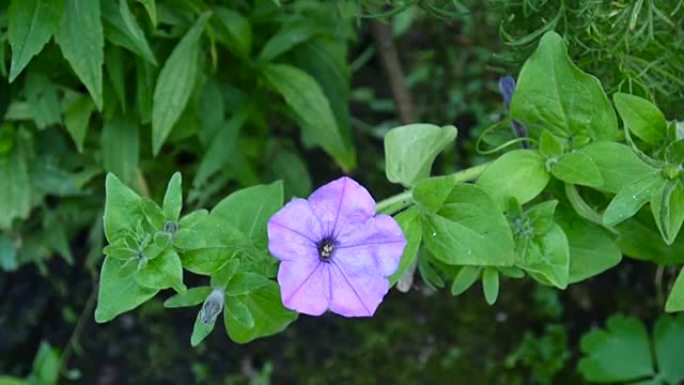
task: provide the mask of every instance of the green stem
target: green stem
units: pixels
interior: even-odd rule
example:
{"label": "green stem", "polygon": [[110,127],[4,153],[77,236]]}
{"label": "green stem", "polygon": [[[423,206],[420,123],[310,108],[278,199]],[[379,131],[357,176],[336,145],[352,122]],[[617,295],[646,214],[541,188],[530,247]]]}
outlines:
{"label": "green stem", "polygon": [[[402,210],[410,206],[414,203],[412,194],[412,190],[408,190],[383,200],[377,203],[376,213],[390,214],[390,215]],[[468,181],[479,177],[490,162],[488,162],[448,175],[454,184]]]}

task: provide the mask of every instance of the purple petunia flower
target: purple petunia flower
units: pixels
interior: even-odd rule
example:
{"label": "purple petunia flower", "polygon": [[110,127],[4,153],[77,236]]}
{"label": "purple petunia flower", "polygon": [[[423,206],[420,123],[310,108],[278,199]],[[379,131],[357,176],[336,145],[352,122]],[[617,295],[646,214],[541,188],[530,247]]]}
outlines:
{"label": "purple petunia flower", "polygon": [[318,188],[308,199],[293,199],[270,219],[268,225],[269,251],[281,262],[278,274],[283,304],[292,310],[311,315],[320,315],[327,310],[348,317],[372,316],[389,288],[388,277],[396,271],[406,243],[405,237],[397,222],[389,215],[375,215],[376,205],[368,191],[351,178],[343,177]]}

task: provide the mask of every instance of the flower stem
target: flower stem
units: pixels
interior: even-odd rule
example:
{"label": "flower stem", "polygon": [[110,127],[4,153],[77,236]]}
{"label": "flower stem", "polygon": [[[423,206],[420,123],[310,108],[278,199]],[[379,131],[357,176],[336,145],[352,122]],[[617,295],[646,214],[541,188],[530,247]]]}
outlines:
{"label": "flower stem", "polygon": [[[393,214],[406,208],[412,205],[414,202],[412,194],[412,190],[408,190],[383,200],[377,203],[376,210],[377,213],[388,214]],[[488,162],[448,175],[454,184],[468,181],[479,177],[490,162]]]}

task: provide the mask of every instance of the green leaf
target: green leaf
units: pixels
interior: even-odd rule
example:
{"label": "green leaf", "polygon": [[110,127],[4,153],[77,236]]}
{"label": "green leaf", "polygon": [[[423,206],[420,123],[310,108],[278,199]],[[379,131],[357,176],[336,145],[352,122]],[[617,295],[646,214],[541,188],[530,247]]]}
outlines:
{"label": "green leaf", "polygon": [[534,229],[535,234],[540,235],[544,234],[549,231],[550,231],[554,223],[554,214],[558,201],[556,200],[549,200],[551,201],[542,202],[532,207],[526,212],[526,216],[529,218]]}
{"label": "green leaf", "polygon": [[59,379],[60,374],[61,360],[59,352],[54,348],[52,348],[48,342],[42,341],[38,351],[34,359],[33,365],[32,374],[39,385],[56,385]]}
{"label": "green leaf", "polygon": [[147,12],[153,27],[157,28],[157,17],[156,4],[156,0],[136,0],[144,6]]}
{"label": "green leaf", "polygon": [[603,218],[603,223],[607,226],[614,226],[633,216],[645,204],[650,200],[655,192],[660,190],[666,182],[660,173],[653,173],[645,176],[631,184],[626,185],[621,188],[605,210]]}
{"label": "green leaf", "polygon": [[9,7],[8,24],[8,36],[12,51],[9,82],[13,82],[34,56],[38,54],[49,40],[59,23],[65,4],[65,0],[12,0]]}
{"label": "green leaf", "polygon": [[106,171],[114,173],[127,184],[132,184],[136,177],[138,172],[138,166],[140,155],[140,138],[138,125],[130,116],[116,115],[113,118],[105,121],[103,127],[101,136],[102,156],[103,165]]}
{"label": "green leaf", "polygon": [[603,179],[603,185],[599,187],[600,190],[614,193],[620,190],[623,186],[631,184],[643,177],[656,171],[656,170],[642,161],[638,157],[630,147],[624,144],[620,143],[605,141],[594,142],[576,151],[590,157],[599,169]]}
{"label": "green leaf", "polygon": [[583,136],[599,139],[612,140],[618,136],[617,117],[598,79],[581,71],[569,58],[561,37],[556,32],[547,32],[542,38],[537,49],[528,59],[521,70],[516,89],[511,102],[511,114],[513,118],[524,123],[529,129],[538,130],[546,128],[561,136]]}
{"label": "green leaf", "polygon": [[657,226],[666,244],[671,245],[675,240],[684,222],[684,188],[677,180],[668,180],[660,189],[655,191],[651,199],[651,210]]}
{"label": "green leaf", "polygon": [[152,118],[152,132],[153,154],[157,155],[186,106],[196,82],[198,67],[198,56],[200,52],[200,40],[209,16],[206,14],[200,17],[175,47],[161,70],[154,90]]}
{"label": "green leaf", "polygon": [[606,330],[600,329],[594,330],[584,335],[581,340],[581,350],[586,356],[579,361],[578,367],[584,378],[590,382],[622,382],[640,379],[654,374],[650,345],[646,329],[640,321],[632,317],[614,316],[608,320]]}
{"label": "green leaf", "polygon": [[167,220],[177,221],[179,219],[182,208],[183,201],[182,196],[182,177],[180,172],[175,172],[171,178],[168,184],[163,201],[163,208],[164,214]]}
{"label": "green leaf", "polygon": [[502,209],[510,198],[515,198],[522,205],[536,197],[546,186],[551,176],[546,172],[544,160],[539,153],[531,150],[515,150],[502,155],[486,168],[476,183],[486,191]]}
{"label": "green leaf", "polygon": [[271,61],[296,46],[308,40],[321,30],[317,25],[312,24],[306,19],[285,24],[282,28],[273,35],[265,44],[258,56],[258,61]]}
{"label": "green leaf", "polygon": [[11,377],[3,375],[0,375],[0,385],[34,385],[29,382],[23,379],[15,377]]}
{"label": "green leaf", "polygon": [[124,51],[117,47],[109,47],[105,54],[105,68],[112,87],[118,99],[120,108],[124,113],[126,110],[126,84],[124,70]]}
{"label": "green leaf", "polygon": [[140,285],[152,289],[161,289],[172,288],[178,292],[184,292],[186,288],[183,282],[183,270],[181,260],[177,253],[171,247],[163,252],[160,256],[148,260],[142,269],[139,270],[135,276],[135,278]]}
{"label": "green leaf", "polygon": [[240,14],[224,7],[215,7],[217,24],[220,28],[217,28],[220,41],[222,42],[239,57],[244,59],[248,59],[250,54],[252,42],[252,32],[249,20]]}
{"label": "green leaf", "polygon": [[559,157],[563,151],[563,147],[560,141],[551,133],[547,130],[541,131],[539,142],[539,151],[543,156],[548,158],[553,157]]}
{"label": "green leaf", "polygon": [[123,47],[136,54],[151,64],[156,66],[157,64],[154,54],[148,43],[144,33],[130,9],[127,0],[118,0],[118,5],[116,0],[102,0],[103,11],[102,13],[104,24],[104,33],[107,39],[116,45]]}
{"label": "green leaf", "polygon": [[[232,297],[228,297],[227,305],[224,311],[224,319],[227,332],[231,339],[238,343],[245,343],[258,338],[268,336],[280,332],[290,323],[297,318],[297,313],[291,311],[283,307],[281,300],[279,287],[277,283],[272,282],[267,286],[263,287],[245,296]],[[239,300],[246,306],[254,321],[254,325],[250,328],[248,319],[242,315],[233,300]],[[235,318],[241,318],[240,322]]]}
{"label": "green leaf", "polygon": [[55,34],[55,40],[60,47],[63,55],[88,90],[99,110],[103,108],[103,82],[102,67],[104,60],[104,38],[101,20],[100,1],[84,0],[67,0],[59,27]]}
{"label": "green leaf", "polygon": [[198,287],[190,288],[183,292],[175,294],[175,295],[167,299],[164,303],[164,307],[169,308],[187,307],[194,306],[198,305],[204,302],[212,291],[212,288],[208,286]]}
{"label": "green leaf", "polygon": [[677,312],[684,311],[684,269],[682,269],[679,274],[673,285],[666,303],[665,310],[668,312]]}
{"label": "green leaf", "polygon": [[352,169],[356,162],[353,148],[346,145],[342,137],[329,102],[317,81],[305,72],[293,66],[282,64],[268,64],[263,67],[263,74],[266,80],[277,92],[283,96],[287,104],[295,112],[302,124],[303,131],[309,136],[329,154],[346,170]]}
{"label": "green leaf", "polygon": [[265,248],[267,243],[267,238],[266,225],[271,216],[281,208],[283,204],[283,187],[282,182],[278,181],[268,185],[262,185],[254,186],[237,191],[231,194],[216,205],[211,211],[211,215],[217,222],[229,224],[240,231],[256,245],[261,248]]}
{"label": "green leaf", "polygon": [[657,320],[654,330],[653,337],[655,349],[655,355],[660,377],[664,378],[669,384],[679,384],[684,378],[684,366],[681,359],[684,354],[684,344],[681,343],[684,341],[684,316],[680,315],[676,317],[664,315]]}
{"label": "green leaf", "polygon": [[423,281],[426,284],[430,287],[435,290],[443,288],[446,284],[440,275],[435,269],[432,265],[431,259],[428,254],[424,257],[418,258],[418,270]]}
{"label": "green leaf", "polygon": [[412,187],[417,182],[430,176],[432,165],[436,157],[456,139],[457,129],[452,126],[441,127],[429,124],[412,124],[394,128],[387,133],[384,139],[386,170],[386,174],[389,181],[395,183],[400,183],[407,187]]}
{"label": "green leaf", "polygon": [[520,259],[517,263],[518,266],[543,283],[547,283],[562,289],[566,289],[569,278],[570,256],[568,239],[560,226],[554,223],[549,230],[542,235],[526,240],[520,240],[518,248],[520,255]]}
{"label": "green leaf", "polygon": [[79,94],[68,108],[64,112],[64,124],[67,130],[74,142],[78,151],[83,152],[83,145],[87,132],[91,116],[95,108],[91,98],[86,95]]}
{"label": "green leaf", "polygon": [[567,183],[597,187],[601,187],[604,183],[601,171],[590,157],[584,153],[575,151],[562,156],[551,167],[551,174],[557,178]]}
{"label": "green leaf", "polygon": [[499,291],[499,275],[497,269],[492,267],[485,267],[482,273],[482,278],[483,290],[486,302],[490,305],[493,305],[496,301],[498,297]]}
{"label": "green leaf", "polygon": [[201,310],[196,317],[191,336],[191,346],[195,347],[199,345],[213,330],[215,326],[215,321],[208,323],[203,322],[201,318]]}
{"label": "green leaf", "polygon": [[476,266],[462,266],[459,271],[456,275],[453,282],[450,290],[452,295],[456,296],[461,294],[470,288],[477,280],[479,278],[483,268]]}
{"label": "green leaf", "polygon": [[119,238],[135,231],[139,222],[143,219],[143,214],[141,208],[141,198],[133,191],[123,183],[113,174],[109,173],[106,178],[106,199],[103,219],[104,225],[104,231],[108,241],[112,242]]}
{"label": "green leaf", "polygon": [[650,220],[646,223],[642,223],[639,219],[633,218],[624,222],[618,226],[619,233],[616,240],[622,252],[629,257],[636,259],[650,261],[663,265],[671,265],[684,263],[684,237],[678,237],[673,244],[668,246],[664,241],[662,237],[656,229],[651,218],[643,218]]}
{"label": "green leaf", "polygon": [[16,271],[18,267],[17,256],[17,251],[10,238],[6,234],[0,233],[0,269],[7,272],[10,271]]}
{"label": "green leaf", "polygon": [[245,272],[239,272],[233,275],[226,288],[226,294],[229,296],[238,296],[248,294],[251,292],[267,285],[272,281],[260,274]]}
{"label": "green leaf", "polygon": [[254,328],[255,324],[255,321],[251,313],[249,308],[240,298],[234,297],[228,297],[226,305],[226,310],[224,314],[224,318],[227,317],[235,321],[242,326],[246,328]]}
{"label": "green leaf", "polygon": [[31,116],[38,128],[43,129],[51,125],[61,123],[60,108],[57,94],[57,90],[55,86],[45,74],[35,71],[31,71],[27,74],[25,88],[28,104],[31,110]]}
{"label": "green leaf", "polygon": [[636,96],[622,93],[617,93],[612,96],[616,107],[626,127],[635,135],[645,142],[652,145],[658,145],[662,142],[666,135],[667,125],[664,115],[657,107],[647,100]]}
{"label": "green leaf", "polygon": [[566,235],[569,245],[570,263],[568,284],[578,282],[599,274],[617,265],[622,260],[622,253],[617,245],[603,228],[577,216],[572,210],[565,208],[563,210],[559,209],[556,215],[556,219]]}
{"label": "green leaf", "polygon": [[515,259],[513,251],[514,247],[512,235],[505,217],[489,195],[476,185],[468,184],[453,184],[450,177],[438,177],[424,180],[418,183],[414,189],[414,197],[424,210],[423,221],[423,240],[426,246],[437,259],[445,263],[455,265],[486,265],[503,266],[512,265]]}
{"label": "green leaf", "polygon": [[129,268],[124,267],[124,262],[108,257],[104,261],[100,275],[97,307],[95,311],[95,318],[96,322],[101,323],[108,322],[123,313],[132,310],[156,295],[159,290],[147,288],[139,285],[133,276],[130,267],[135,268],[131,263],[128,264]]}
{"label": "green leaf", "polygon": [[24,219],[28,217],[31,207],[31,185],[28,171],[26,155],[22,145],[19,143],[15,143],[14,148],[9,152],[4,154],[0,154],[0,179],[4,188],[0,188],[0,229],[7,229],[11,227],[12,223],[15,218],[20,218]]}
{"label": "green leaf", "polygon": [[210,282],[212,287],[219,287],[225,289],[228,285],[240,266],[240,260],[237,258],[232,258],[227,261],[223,266],[211,275],[211,280]]}
{"label": "green leaf", "polygon": [[389,279],[391,285],[397,284],[404,275],[415,262],[418,255],[418,250],[420,246],[422,237],[422,229],[420,219],[420,213],[417,207],[414,206],[398,214],[395,219],[400,226],[407,240],[407,244],[401,257],[399,266],[397,270]]}

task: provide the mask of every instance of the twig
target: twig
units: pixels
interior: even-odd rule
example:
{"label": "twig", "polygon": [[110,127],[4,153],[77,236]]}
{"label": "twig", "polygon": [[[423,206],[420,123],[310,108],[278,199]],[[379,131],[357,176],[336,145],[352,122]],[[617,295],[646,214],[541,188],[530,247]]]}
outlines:
{"label": "twig", "polygon": [[410,94],[405,82],[404,74],[400,64],[396,47],[393,40],[390,24],[377,20],[371,20],[371,28],[378,47],[378,52],[384,69],[389,81],[392,94],[398,110],[400,121],[404,124],[416,123],[417,119],[415,113],[414,105]]}

